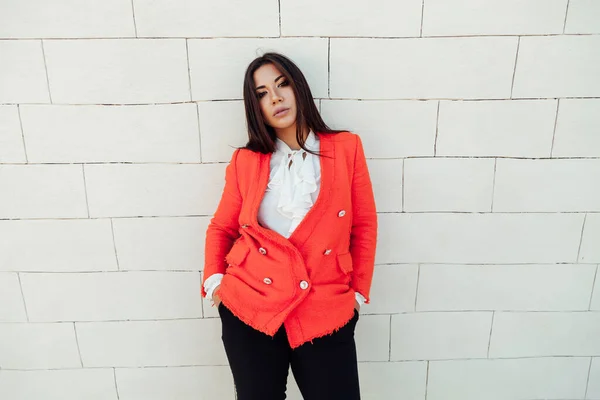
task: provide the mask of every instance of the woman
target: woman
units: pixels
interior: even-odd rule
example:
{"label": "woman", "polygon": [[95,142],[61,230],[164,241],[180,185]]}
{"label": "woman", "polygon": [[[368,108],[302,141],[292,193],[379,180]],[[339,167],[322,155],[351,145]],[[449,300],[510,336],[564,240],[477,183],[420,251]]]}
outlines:
{"label": "woman", "polygon": [[244,81],[244,100],[249,136],[247,145],[234,151],[225,173],[225,185],[220,202],[206,232],[205,261],[202,295],[214,301],[222,320],[222,338],[233,376],[239,400],[284,400],[289,365],[305,400],[360,399],[354,332],[360,305],[368,302],[373,271],[377,233],[377,219],[372,187],[360,138],[354,133],[330,130],[320,116],[305,78],[293,61],[277,53],[268,53],[256,59],[248,66]]}

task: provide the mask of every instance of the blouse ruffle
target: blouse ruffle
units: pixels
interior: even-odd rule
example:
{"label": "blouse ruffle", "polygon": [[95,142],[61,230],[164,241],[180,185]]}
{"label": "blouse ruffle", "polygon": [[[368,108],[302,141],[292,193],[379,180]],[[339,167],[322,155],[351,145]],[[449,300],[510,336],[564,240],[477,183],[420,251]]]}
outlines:
{"label": "blouse ruffle", "polygon": [[[276,207],[277,212],[291,220],[291,224],[288,234],[292,233],[313,205],[313,195],[319,189],[317,184],[318,174],[315,169],[313,157],[318,157],[301,149],[293,150],[283,141],[277,137],[276,144],[277,149],[274,155],[279,158],[271,170],[269,182],[267,186],[269,190],[279,191],[280,195]],[[319,147],[318,137],[311,131],[308,136],[304,146],[311,150],[317,151]]]}

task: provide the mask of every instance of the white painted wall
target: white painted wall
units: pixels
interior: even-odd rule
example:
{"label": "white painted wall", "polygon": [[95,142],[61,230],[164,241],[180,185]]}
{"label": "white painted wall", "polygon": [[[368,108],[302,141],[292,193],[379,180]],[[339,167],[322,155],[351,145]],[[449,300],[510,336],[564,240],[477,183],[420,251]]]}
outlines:
{"label": "white painted wall", "polygon": [[[241,82],[247,63],[266,49],[280,51],[295,59],[306,75],[325,120],[334,127],[350,129],[362,136],[376,193],[380,224],[372,304],[363,307],[357,333],[363,399],[421,400],[600,399],[600,97],[600,0],[303,0],[210,1],[174,0],[0,0],[0,399],[15,400],[149,400],[234,399],[232,380],[222,346],[218,315],[199,295],[205,229],[218,201],[232,148],[245,142]],[[290,399],[301,398],[291,379]]]}

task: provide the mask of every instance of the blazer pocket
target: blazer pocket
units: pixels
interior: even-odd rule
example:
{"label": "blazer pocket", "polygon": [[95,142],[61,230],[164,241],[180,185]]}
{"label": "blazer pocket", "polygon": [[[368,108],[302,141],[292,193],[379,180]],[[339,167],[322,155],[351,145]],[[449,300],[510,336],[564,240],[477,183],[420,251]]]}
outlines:
{"label": "blazer pocket", "polygon": [[351,252],[346,252],[348,253],[342,253],[337,255],[337,263],[341,270],[346,274],[350,274],[353,270],[353,266]]}
{"label": "blazer pocket", "polygon": [[240,266],[244,261],[248,255],[250,250],[248,246],[241,242],[237,242],[230,250],[228,254],[226,255],[225,260],[229,265]]}

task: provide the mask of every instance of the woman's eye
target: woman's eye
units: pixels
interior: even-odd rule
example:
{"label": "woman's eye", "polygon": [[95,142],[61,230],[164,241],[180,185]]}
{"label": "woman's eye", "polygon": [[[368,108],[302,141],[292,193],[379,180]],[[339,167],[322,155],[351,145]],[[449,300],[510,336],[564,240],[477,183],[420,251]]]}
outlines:
{"label": "woman's eye", "polygon": [[257,94],[257,96],[259,99],[263,97],[266,93],[267,92],[261,92]]}
{"label": "woman's eye", "polygon": [[288,82],[289,81],[285,80],[278,86],[287,86]]}

